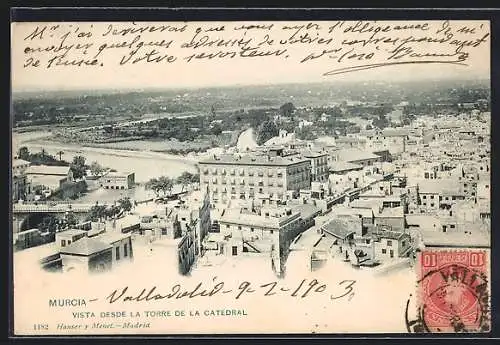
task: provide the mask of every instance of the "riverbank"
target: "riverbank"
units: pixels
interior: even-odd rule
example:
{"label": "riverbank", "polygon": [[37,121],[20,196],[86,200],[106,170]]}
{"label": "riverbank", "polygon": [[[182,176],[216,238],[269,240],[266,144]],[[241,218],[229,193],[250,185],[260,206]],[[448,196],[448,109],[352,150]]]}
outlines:
{"label": "riverbank", "polygon": [[110,147],[105,144],[81,144],[63,143],[51,140],[33,140],[22,143],[29,148],[43,148],[47,151],[63,151],[80,153],[84,154],[90,152],[105,154],[110,156],[123,157],[154,158],[158,158],[196,163],[199,158],[199,154],[178,155],[147,148],[131,148],[121,147],[117,144],[116,147]]}

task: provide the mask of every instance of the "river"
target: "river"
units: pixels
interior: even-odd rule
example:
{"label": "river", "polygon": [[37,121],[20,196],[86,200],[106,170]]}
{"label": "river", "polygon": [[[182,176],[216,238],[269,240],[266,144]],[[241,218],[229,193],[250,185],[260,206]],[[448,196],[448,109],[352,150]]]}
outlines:
{"label": "river", "polygon": [[136,182],[143,183],[154,177],[165,176],[175,178],[185,171],[196,172],[196,157],[186,157],[149,151],[139,151],[86,147],[73,144],[64,144],[35,140],[37,141],[26,141],[25,137],[18,137],[17,134],[13,134],[13,149],[21,145],[27,147],[30,152],[39,152],[43,149],[49,154],[59,158],[58,152],[63,150],[62,159],[70,162],[75,155],[81,155],[85,157],[88,164],[92,162],[96,161],[101,165],[122,172],[134,172]]}
{"label": "river", "polygon": [[[154,177],[165,176],[173,178],[177,177],[185,171],[196,172],[196,165],[197,161],[204,158],[203,154],[196,156],[181,156],[145,150],[131,150],[107,148],[88,147],[76,144],[59,143],[50,141],[51,133],[43,131],[35,131],[23,133],[13,133],[12,138],[13,143],[12,147],[14,152],[21,146],[26,146],[30,152],[39,152],[43,149],[49,154],[59,158],[58,152],[62,151],[61,159],[71,161],[75,155],[81,155],[85,157],[88,164],[95,161],[101,165],[122,172],[135,172],[135,180],[139,183],[143,183]],[[251,127],[241,133],[238,139],[237,145],[238,151],[244,151],[255,148],[257,144],[254,139],[254,132]]]}
{"label": "river", "polygon": [[249,128],[241,133],[236,144],[238,151],[243,152],[256,148],[258,146],[254,138],[254,133],[253,128]]}

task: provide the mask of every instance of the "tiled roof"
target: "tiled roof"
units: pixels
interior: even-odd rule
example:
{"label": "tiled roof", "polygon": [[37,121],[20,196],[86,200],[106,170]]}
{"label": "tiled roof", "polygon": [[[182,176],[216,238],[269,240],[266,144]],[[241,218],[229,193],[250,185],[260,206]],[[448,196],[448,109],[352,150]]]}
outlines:
{"label": "tiled roof", "polygon": [[322,226],[324,232],[333,236],[337,238],[344,239],[350,235],[356,232],[357,229],[361,224],[350,220],[346,218],[334,218],[329,221]]}
{"label": "tiled roof", "polygon": [[72,243],[68,246],[61,249],[61,254],[65,254],[82,255],[87,256],[104,251],[113,247],[109,244],[97,239],[85,237]]}

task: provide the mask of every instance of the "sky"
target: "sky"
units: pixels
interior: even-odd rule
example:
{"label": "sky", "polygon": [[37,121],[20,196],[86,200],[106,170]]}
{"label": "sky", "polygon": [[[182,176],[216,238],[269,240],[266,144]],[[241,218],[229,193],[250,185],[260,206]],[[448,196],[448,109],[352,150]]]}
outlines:
{"label": "sky", "polygon": [[[308,33],[309,38],[333,39],[330,44],[315,42],[278,45],[279,40],[289,40],[299,26],[305,26],[309,22],[266,22],[144,23],[13,23],[11,52],[12,64],[11,78],[13,91],[153,88],[173,88],[317,82],[363,81],[372,80],[399,81],[433,79],[467,79],[490,78],[490,37],[484,38],[484,42],[475,47],[473,43],[489,33],[489,21],[473,21],[427,22],[429,30],[392,30],[397,25],[403,26],[409,22],[364,22],[355,28],[355,22],[344,22],[342,29],[328,30],[338,22],[317,22],[318,28],[302,28],[295,37]],[[387,62],[388,53],[407,37],[437,39],[444,37],[446,30],[454,35],[447,43],[406,43],[413,54],[431,54],[427,57],[411,58],[407,55],[396,61],[456,59],[460,54],[452,54],[457,48],[457,42],[463,42],[467,66],[454,64],[411,64],[386,66],[354,72],[325,76],[324,73],[333,69],[351,67],[358,65]],[[219,39],[228,44],[233,41],[252,39],[253,46],[260,42],[259,50],[263,52],[288,49],[278,57],[224,58],[216,57],[209,59],[185,61],[192,54],[216,54],[224,49],[219,46],[200,48],[182,48],[180,44],[202,39],[206,34],[209,41]],[[107,45],[98,56],[98,64],[94,66],[56,66],[57,59],[48,67],[50,58],[63,52],[47,52],[60,45],[73,48],[61,61],[84,60],[91,61],[102,46]],[[169,63],[167,57],[161,62],[147,62],[143,59],[135,63],[131,63],[135,58],[142,57],[151,49],[155,49],[160,53],[154,57],[166,55],[177,57],[176,61]],[[341,45],[343,41],[361,40],[365,42],[371,38],[399,40],[398,44],[372,43],[364,45]],[[131,32],[126,29],[159,27],[168,25],[184,32],[168,30],[151,32]],[[299,62],[310,54],[320,55],[323,49],[344,49],[304,63]],[[119,61],[136,48],[139,41],[144,44],[127,64],[120,65]],[[271,29],[233,30],[242,25],[274,25]],[[390,32],[373,32],[381,29],[388,25],[392,26]],[[464,26],[475,31],[466,33],[458,31]],[[454,57],[436,57],[440,54],[448,54]],[[362,25],[367,25],[364,33],[359,30]],[[226,51],[233,52],[236,48],[227,47]],[[198,27],[203,31],[194,36]],[[219,32],[215,30],[223,26],[224,30]],[[286,25],[295,29],[282,29]],[[66,38],[61,45],[61,39],[66,34]],[[454,40],[455,45],[449,43]]]}

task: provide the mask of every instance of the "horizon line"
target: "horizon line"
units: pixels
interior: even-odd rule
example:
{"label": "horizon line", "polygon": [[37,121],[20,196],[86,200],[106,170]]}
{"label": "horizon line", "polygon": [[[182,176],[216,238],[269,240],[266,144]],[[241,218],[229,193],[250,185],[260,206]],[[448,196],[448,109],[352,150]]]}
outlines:
{"label": "horizon line", "polygon": [[331,84],[353,84],[376,83],[390,83],[401,84],[425,82],[454,81],[461,82],[459,81],[467,82],[478,81],[483,82],[487,81],[491,82],[491,76],[474,77],[468,76],[459,77],[455,76],[447,78],[445,77],[437,78],[428,78],[404,80],[381,80],[373,79],[361,81],[357,80],[341,80],[319,81],[296,81],[264,83],[241,83],[214,85],[196,85],[174,86],[127,86],[121,87],[117,86],[101,87],[93,89],[88,87],[54,88],[52,89],[41,86],[31,86],[15,89],[11,88],[11,94],[18,94],[38,92],[48,93],[57,92],[84,92],[88,91],[95,92],[118,91],[130,92],[152,90],[192,90],[215,89],[222,89],[233,88],[290,85],[308,85]]}

